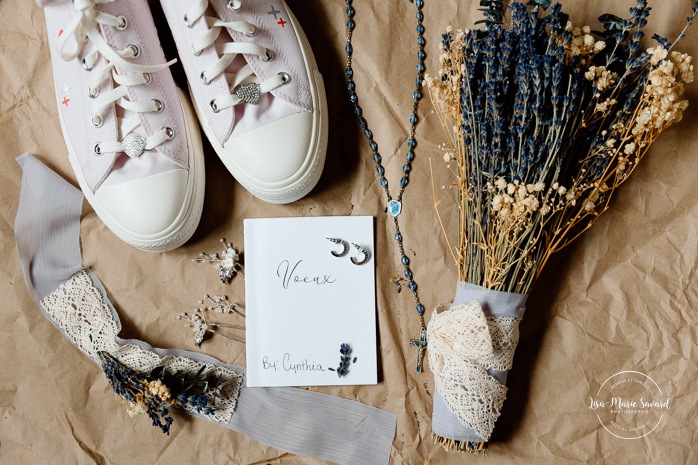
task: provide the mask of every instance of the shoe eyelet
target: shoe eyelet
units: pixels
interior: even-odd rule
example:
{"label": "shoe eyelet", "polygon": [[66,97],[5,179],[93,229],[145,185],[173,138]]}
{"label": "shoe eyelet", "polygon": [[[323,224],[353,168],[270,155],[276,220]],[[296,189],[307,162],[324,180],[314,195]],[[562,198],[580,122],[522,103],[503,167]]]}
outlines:
{"label": "shoe eyelet", "polygon": [[201,55],[202,51],[203,50],[196,51],[192,44],[191,50],[192,54],[197,57]]}
{"label": "shoe eyelet", "polygon": [[[104,118],[100,115],[99,114],[97,115],[93,115],[91,119],[91,123],[93,127],[98,128],[102,126],[104,122]],[[97,145],[94,147],[97,147],[98,143]],[[100,153],[101,155],[101,150]]]}
{"label": "shoe eyelet", "polygon": [[285,85],[291,82],[291,78],[289,74],[285,72],[281,72],[277,74],[277,75],[281,77],[283,84],[284,85]]}
{"label": "shoe eyelet", "polygon": [[102,156],[103,155],[102,151],[100,147],[100,143],[96,143],[93,148],[94,155],[98,156]]}
{"label": "shoe eyelet", "polygon": [[82,65],[85,70],[89,72],[93,70],[93,66],[88,68],[85,57],[84,59],[83,57],[82,61]]}
{"label": "shoe eyelet", "polygon": [[88,89],[87,93],[89,98],[94,99],[99,95],[99,89],[98,87],[93,90],[91,87],[88,87]]}
{"label": "shoe eyelet", "polygon": [[145,77],[145,82],[141,85],[147,85],[151,83],[152,79],[152,77],[150,73],[143,73],[144,79]]}
{"label": "shoe eyelet", "polygon": [[207,79],[205,75],[205,71],[202,71],[200,75],[200,78],[203,84],[205,85],[209,85],[211,82],[211,81]]}
{"label": "shoe eyelet", "polygon": [[251,27],[253,28],[252,32],[245,32],[245,36],[248,37],[255,37],[257,34],[257,28],[253,26]]}
{"label": "shoe eyelet", "polygon": [[267,62],[271,61],[274,57],[274,55],[272,51],[268,49],[266,49],[265,55],[261,57],[261,59],[263,62]]}
{"label": "shoe eyelet", "polygon": [[120,21],[119,25],[116,26],[116,29],[120,31],[122,31],[126,29],[128,25],[128,23],[127,19],[122,15],[117,16],[117,17]]}
{"label": "shoe eyelet", "polygon": [[125,49],[129,49],[132,51],[132,55],[131,58],[135,58],[139,56],[140,54],[140,49],[138,45],[132,44],[128,44],[125,48]]}
{"label": "shoe eyelet", "polygon": [[154,111],[154,113],[159,113],[163,111],[164,107],[164,103],[159,99],[152,99],[151,101],[155,103],[156,108]]}
{"label": "shoe eyelet", "polygon": [[229,0],[227,3],[227,8],[231,11],[236,13],[239,12],[240,8],[240,6],[235,7],[235,3],[234,0]]}
{"label": "shoe eyelet", "polygon": [[164,129],[167,137],[167,140],[172,140],[175,136],[175,131],[173,128],[169,127],[164,127],[161,129]]}
{"label": "shoe eyelet", "polygon": [[215,99],[214,99],[210,101],[210,106],[211,110],[215,113],[218,113],[220,110],[215,101]]}
{"label": "shoe eyelet", "polygon": [[193,27],[193,23],[190,23],[187,14],[185,14],[183,18],[183,21],[185,25],[187,28],[191,28]]}

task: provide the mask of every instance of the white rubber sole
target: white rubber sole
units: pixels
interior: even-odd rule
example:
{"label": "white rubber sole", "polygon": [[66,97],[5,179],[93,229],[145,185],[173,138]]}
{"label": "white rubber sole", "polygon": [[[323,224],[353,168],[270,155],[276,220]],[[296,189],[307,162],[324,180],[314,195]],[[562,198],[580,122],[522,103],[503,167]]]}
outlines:
{"label": "white rubber sole", "polygon": [[295,17],[286,5],[288,12],[297,28],[295,28],[297,38],[301,44],[301,48],[306,66],[306,72],[312,77],[311,94],[314,102],[313,125],[308,153],[305,160],[311,160],[291,177],[294,181],[288,183],[278,182],[282,187],[268,187],[261,185],[253,179],[235,163],[223,156],[224,148],[218,141],[206,118],[205,113],[194,97],[190,89],[195,110],[200,123],[214,150],[234,178],[254,196],[269,203],[278,204],[285,204],[294,202],[306,196],[317,184],[321,176],[324,166],[328,141],[328,117],[327,102],[323,80],[306,36]]}
{"label": "white rubber sole", "polygon": [[[201,137],[195,116],[189,101],[181,89],[177,89],[183,112],[185,126],[187,133],[188,149],[190,156],[185,198],[181,209],[173,223],[166,229],[155,234],[147,235],[140,235],[133,233],[122,227],[109,216],[90,189],[85,179],[72,147],[68,143],[69,160],[77,179],[79,185],[85,197],[103,223],[122,241],[141,250],[149,252],[164,252],[172,250],[186,243],[195,232],[202,214],[205,189],[205,167]],[[68,140],[63,120],[59,108],[59,117],[65,140]]]}

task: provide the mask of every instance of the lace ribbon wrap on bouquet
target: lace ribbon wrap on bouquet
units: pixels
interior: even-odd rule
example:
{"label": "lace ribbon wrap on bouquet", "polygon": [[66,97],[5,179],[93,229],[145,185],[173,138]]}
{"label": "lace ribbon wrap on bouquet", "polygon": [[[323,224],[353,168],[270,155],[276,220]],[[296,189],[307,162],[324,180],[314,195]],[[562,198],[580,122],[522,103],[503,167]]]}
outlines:
{"label": "lace ribbon wrap on bouquet", "polygon": [[427,336],[429,343],[428,358],[430,367],[435,377],[436,390],[431,428],[438,437],[454,441],[473,443],[482,443],[489,440],[507,394],[506,376],[512,362],[519,335],[518,325],[524,314],[526,295],[494,291],[459,281],[453,305],[442,312],[435,311],[428,325]]}

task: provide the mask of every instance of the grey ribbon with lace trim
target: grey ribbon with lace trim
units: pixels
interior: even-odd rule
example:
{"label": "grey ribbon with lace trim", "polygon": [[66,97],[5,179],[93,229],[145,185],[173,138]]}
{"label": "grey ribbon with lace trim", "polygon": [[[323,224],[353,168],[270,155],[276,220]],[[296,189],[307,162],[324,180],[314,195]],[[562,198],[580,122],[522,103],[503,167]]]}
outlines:
{"label": "grey ribbon with lace trim", "polygon": [[[396,415],[361,403],[301,389],[287,388],[248,388],[241,384],[235,410],[228,422],[219,424],[283,451],[348,465],[388,464],[396,426]],[[15,223],[15,237],[27,288],[45,316],[67,337],[66,332],[47,312],[41,303],[79,273],[86,273],[101,297],[101,302],[118,333],[120,325],[118,316],[97,276],[88,269],[83,271],[79,242],[81,209],[83,197],[81,193],[31,155],[25,154],[17,159],[23,170],[22,186],[19,206]],[[135,345],[160,357],[185,358],[235,372],[244,376],[245,368],[224,363],[202,354],[173,349],[156,349],[141,341],[124,340],[115,335],[113,343],[119,347]],[[73,337],[70,341],[79,348]]]}
{"label": "grey ribbon with lace trim", "polygon": [[523,316],[527,295],[495,291],[464,282],[458,282],[455,298],[450,309],[440,313],[435,312],[429,324],[428,331],[430,369],[434,372],[436,384],[432,422],[432,429],[438,436],[464,442],[485,442],[489,440],[506,394],[506,379],[518,338],[518,323]]}

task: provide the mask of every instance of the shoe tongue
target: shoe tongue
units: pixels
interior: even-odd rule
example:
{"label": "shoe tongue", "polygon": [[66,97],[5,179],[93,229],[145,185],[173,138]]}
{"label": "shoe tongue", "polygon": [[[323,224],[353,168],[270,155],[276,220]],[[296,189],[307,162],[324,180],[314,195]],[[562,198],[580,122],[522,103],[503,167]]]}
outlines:
{"label": "shoe tongue", "polygon": [[[156,168],[157,163],[153,163],[152,157],[156,157],[160,154],[155,150],[148,153],[148,156],[132,158],[123,153],[120,153],[116,155],[111,169],[102,183],[103,186],[114,185],[138,179],[144,176],[155,174],[162,171]],[[122,142],[127,135],[122,134],[121,124],[118,121],[129,118],[139,118],[138,114],[126,109],[114,102],[111,106],[116,117],[115,130],[116,135],[115,139]],[[121,45],[117,39],[117,34],[109,33],[111,31],[103,31],[103,36],[109,45],[117,51]],[[146,139],[148,136],[141,125],[129,133],[127,136],[138,135]],[[109,76],[102,85],[105,89],[109,88],[114,89],[120,86]],[[116,72],[122,74],[123,70],[116,68]],[[108,26],[99,25],[106,30]],[[99,61],[104,62],[103,56]],[[129,99],[128,93],[125,98]],[[161,162],[167,162],[166,159]]]}
{"label": "shoe tongue", "polygon": [[[114,50],[119,51],[126,47],[123,43],[123,39],[119,38],[119,34],[115,33],[113,28],[100,24],[99,26],[105,40]],[[126,109],[114,102],[112,104],[116,117],[119,119],[133,118],[134,117],[138,118],[138,114]],[[104,82],[108,81],[112,90],[120,87],[114,80],[111,74]],[[149,136],[143,130],[142,126],[140,126],[129,134],[138,134],[146,138]],[[118,140],[122,140],[127,134],[122,134],[120,124],[117,123],[116,127]],[[117,65],[113,70],[120,75],[124,75],[127,73]],[[127,62],[136,61],[132,58],[126,58]],[[101,64],[107,59],[100,57]],[[128,92],[125,98],[131,100]]]}
{"label": "shoe tongue", "polygon": [[[251,131],[298,112],[299,108],[276,96],[276,90],[262,95],[256,104],[239,104],[234,107],[234,125],[229,138],[237,137]],[[230,65],[225,69],[225,73],[236,75],[244,66],[249,65],[255,71],[246,81],[252,80],[258,83],[262,81],[255,69],[262,69],[267,63],[263,62],[257,57],[238,54]],[[265,41],[257,42],[258,37],[249,38],[239,33],[224,28],[216,40],[215,44],[222,44],[239,41],[244,42],[266,43]],[[224,21],[240,20],[245,18],[236,18],[234,14],[231,18],[223,18]],[[243,8],[247,7],[248,3],[244,4]],[[210,12],[214,17],[216,12]],[[238,85],[234,91],[241,87]],[[234,34],[238,40],[233,38]]]}
{"label": "shoe tongue", "polygon": [[246,63],[250,65],[258,79],[262,81],[275,76],[283,71],[291,76],[291,82],[272,91],[275,97],[283,100],[289,105],[296,107],[297,111],[313,111],[313,105],[303,53],[289,14],[282,2],[276,3],[272,9],[268,3],[248,0],[244,2],[239,12],[233,13],[226,6],[226,1],[214,1],[210,2],[216,10],[218,17],[226,22],[241,21],[248,21],[258,29],[255,36],[251,38],[240,32],[227,30],[225,37],[238,42],[253,42],[270,48],[275,57],[270,61],[263,61],[259,56],[246,56],[243,60],[242,64],[234,62],[230,71],[234,72]]}
{"label": "shoe tongue", "polygon": [[[122,153],[116,155],[112,169],[104,179],[104,184],[115,184],[157,173],[179,168],[188,169],[188,148],[186,132],[179,95],[169,70],[165,69],[151,74],[151,83],[146,85],[128,86],[125,98],[133,102],[146,102],[152,99],[159,99],[165,104],[164,109],[158,113],[151,112],[140,113],[127,110],[115,103],[111,106],[117,117],[123,119],[135,118],[141,124],[128,134],[121,134],[120,125],[116,122],[115,137],[120,141],[130,135],[140,135],[146,139],[164,127],[172,127],[175,131],[175,137],[135,158],[131,158]],[[130,44],[136,45],[141,51],[137,57],[126,59],[132,63],[142,65],[158,65],[167,61],[162,50],[147,0],[131,0],[127,2],[113,2],[96,5],[100,11],[114,16],[125,15],[128,25],[123,31],[106,25],[100,25],[100,29],[106,42],[115,50],[123,50]],[[116,72],[123,75],[128,74],[125,70],[116,67]],[[112,86],[117,86],[110,76]]]}

